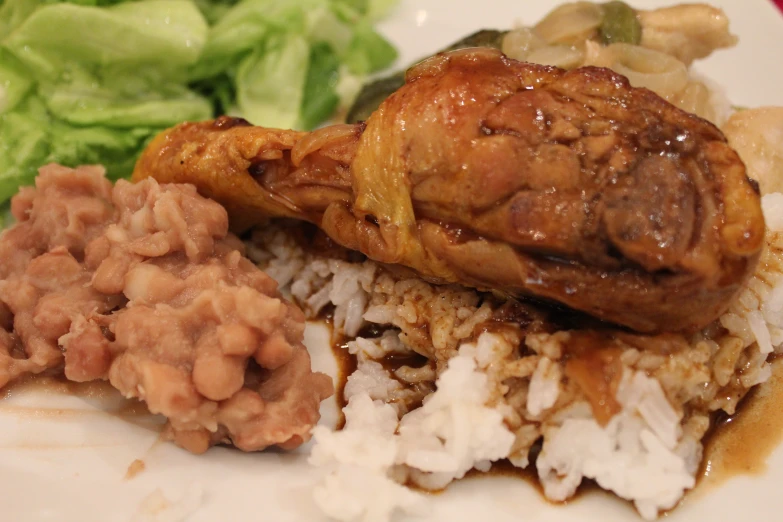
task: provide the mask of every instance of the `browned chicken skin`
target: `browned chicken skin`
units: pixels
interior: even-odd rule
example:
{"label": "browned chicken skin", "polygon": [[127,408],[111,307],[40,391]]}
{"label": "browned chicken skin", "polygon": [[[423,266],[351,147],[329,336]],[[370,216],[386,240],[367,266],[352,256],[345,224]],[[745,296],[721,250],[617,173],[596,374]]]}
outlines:
{"label": "browned chicken skin", "polygon": [[436,56],[408,71],[407,84],[386,100],[365,124],[332,126],[310,133],[265,129],[227,118],[175,127],[155,138],[137,164],[133,179],[153,176],[163,182],[189,182],[227,206],[234,229],[243,230],[270,217],[291,217],[314,222],[337,242],[380,262],[406,265],[432,281],[457,282],[510,295],[541,297],[642,332],[698,329],[718,317],[755,267],[762,245],[764,225],[757,188],[747,179],[743,164],[718,129],[706,121],[675,108],[650,91],[630,87],[626,79],[605,68],[564,70],[513,61],[496,51],[471,49]]}

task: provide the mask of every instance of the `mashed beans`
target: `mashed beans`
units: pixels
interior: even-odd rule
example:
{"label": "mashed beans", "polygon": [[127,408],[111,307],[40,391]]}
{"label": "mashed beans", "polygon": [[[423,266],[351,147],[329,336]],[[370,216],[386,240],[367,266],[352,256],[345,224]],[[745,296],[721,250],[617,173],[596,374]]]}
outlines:
{"label": "mashed beans", "polygon": [[100,167],[67,168],[51,164],[41,169],[34,188],[24,188],[11,203],[18,224],[0,236],[0,327],[0,386],[25,374],[64,370],[66,378],[76,381],[106,379],[124,395],[144,400],[152,412],[168,416],[166,434],[182,447],[199,454],[215,443],[231,443],[247,452],[275,445],[291,449],[306,441],[319,418],[319,403],[333,392],[330,378],[310,370],[310,358],[301,342],[305,323],[300,309],[281,298],[274,281],[243,257],[242,243],[228,232],[227,214],[219,204],[202,197],[190,185],[160,185],[152,179],[134,185],[121,180],[113,187]]}

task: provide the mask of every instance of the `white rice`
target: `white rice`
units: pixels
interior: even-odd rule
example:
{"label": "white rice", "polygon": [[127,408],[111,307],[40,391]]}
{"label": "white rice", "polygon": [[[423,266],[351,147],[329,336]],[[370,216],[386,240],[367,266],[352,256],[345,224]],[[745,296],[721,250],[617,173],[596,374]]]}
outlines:
{"label": "white rice", "polygon": [[[762,197],[762,208],[767,226],[766,244],[756,272],[727,313],[720,318],[720,324],[735,336],[742,339],[745,346],[755,343],[759,352],[765,356],[781,348],[783,341],[783,193],[772,193]],[[768,375],[771,370],[768,365],[765,361],[759,369]]]}
{"label": "white rice", "polygon": [[390,377],[389,373],[380,363],[373,361],[363,361],[358,363],[357,371],[349,376],[344,391],[344,395],[347,400],[363,394],[368,396],[373,400],[377,400],[388,401],[392,394],[399,391],[403,388],[402,384],[397,380]]}
{"label": "white rice", "polygon": [[546,357],[542,357],[539,361],[535,371],[530,382],[530,387],[527,400],[527,410],[533,416],[539,416],[541,412],[552,407],[555,403],[559,394],[561,375],[560,365],[553,363],[552,360]]}
{"label": "white rice", "polygon": [[614,492],[619,496],[633,501],[641,516],[648,520],[656,519],[659,510],[672,508],[680,499],[685,490],[694,487],[695,478],[687,468],[686,459],[676,452],[680,437],[680,418],[670,405],[657,381],[640,372],[625,372],[617,395],[624,408],[603,427],[593,418],[568,418],[559,426],[545,431],[544,443],[536,464],[547,497],[554,500],[565,500],[574,494],[583,478],[593,479],[603,488]]}
{"label": "white rice", "polygon": [[[345,408],[346,422],[343,431],[333,432],[322,426],[316,427],[313,433],[315,443],[310,459],[313,465],[331,467],[330,472],[315,493],[316,503],[332,518],[348,521],[361,520],[369,521],[386,520],[397,509],[410,513],[420,512],[422,497],[399,485],[393,478],[402,483],[406,478],[427,489],[440,489],[474,468],[488,470],[490,462],[507,457],[515,438],[505,425],[500,410],[486,406],[490,393],[487,376],[478,367],[475,345],[464,345],[437,380],[437,390],[426,398],[422,407],[404,415],[398,420],[397,411],[382,400],[373,400],[379,391],[376,363],[366,362],[360,366],[356,379],[350,382],[350,400]],[[367,384],[363,391],[360,383]]]}
{"label": "white rice", "polygon": [[[472,290],[457,286],[435,286],[418,279],[402,278],[371,262],[349,263],[304,252],[284,231],[269,227],[257,232],[250,254],[297,299],[311,317],[328,305],[334,306],[335,326],[351,339],[368,323],[388,328],[378,338],[355,338],[345,346],[358,360],[357,370],[346,384],[346,427],[338,433],[318,426],[311,462],[327,470],[327,477],[314,494],[324,512],[336,520],[388,521],[396,511],[420,515],[427,508],[422,496],[401,485],[411,482],[425,489],[440,489],[474,469],[486,472],[494,461],[507,458],[517,467],[529,467],[531,448],[538,439],[544,441],[535,466],[548,499],[567,500],[586,477],[634,504],[642,517],[652,519],[673,506],[695,482],[711,412],[721,409],[732,415],[748,389],[770,378],[769,354],[782,351],[783,330],[783,195],[764,196],[763,206],[769,225],[765,248],[757,272],[721,321],[665,355],[621,343],[622,378],[615,397],[621,408],[604,426],[596,420],[586,396],[565,374],[564,347],[571,337],[571,332],[533,333],[521,337],[511,332],[476,334],[493,316],[498,305]],[[390,354],[424,354],[432,363],[421,368],[402,367],[390,372],[380,361]]]}
{"label": "white rice", "polygon": [[352,397],[344,410],[346,421],[345,428],[339,432],[334,432],[322,426],[313,429],[314,446],[308,461],[313,465],[325,468],[328,474],[324,480],[314,491],[315,503],[330,517],[338,520],[371,522],[387,520],[398,510],[411,514],[424,514],[426,507],[422,495],[415,493],[394,481],[389,475],[398,455],[398,442],[395,434],[398,424],[397,412],[391,406],[381,401],[373,401],[368,394],[357,394]]}

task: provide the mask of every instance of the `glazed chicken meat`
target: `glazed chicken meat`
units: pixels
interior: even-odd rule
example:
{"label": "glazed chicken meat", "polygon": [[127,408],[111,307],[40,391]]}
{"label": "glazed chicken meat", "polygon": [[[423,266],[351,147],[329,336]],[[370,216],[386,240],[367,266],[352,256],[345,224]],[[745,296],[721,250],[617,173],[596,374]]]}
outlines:
{"label": "glazed chicken meat", "polygon": [[408,71],[405,85],[388,98],[363,124],[331,126],[309,133],[261,128],[233,118],[182,124],[156,137],[136,165],[134,180],[154,177],[163,182],[186,182],[225,205],[237,232],[276,216],[314,222],[339,244],[362,253],[379,262],[407,266],[432,282],[454,282],[511,296],[531,297],[557,303],[641,332],[696,330],[708,324],[723,312],[756,266],[763,242],[764,224],[757,187],[747,178],[744,165],[718,129],[706,121],[674,107],[650,91],[631,87],[626,79],[606,68],[586,67],[569,71],[515,61],[492,49],[466,49],[432,57]]}
{"label": "glazed chicken meat", "polygon": [[198,195],[191,185],[159,185],[153,178],[134,185],[122,179],[113,187],[99,167],[68,168],[52,165],[42,168],[34,187],[25,188],[13,199],[12,210],[19,223],[0,236],[0,315],[0,387],[23,375],[61,371],[72,381],[107,380],[126,397],[144,400],[151,412],[167,416],[166,435],[187,449],[200,454],[213,444],[228,443],[250,452],[274,445],[293,449],[310,438],[310,429],[318,422],[320,401],[333,393],[330,377],[311,371],[309,356],[302,343],[304,316],[297,307],[279,296],[276,283],[243,256],[245,246],[229,232],[227,214],[220,205]]}

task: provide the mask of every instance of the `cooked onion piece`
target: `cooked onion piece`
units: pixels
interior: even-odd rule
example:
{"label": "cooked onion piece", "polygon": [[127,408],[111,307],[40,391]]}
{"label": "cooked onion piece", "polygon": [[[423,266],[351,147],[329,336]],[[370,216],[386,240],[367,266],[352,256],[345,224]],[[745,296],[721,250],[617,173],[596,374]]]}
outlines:
{"label": "cooked onion piece", "polygon": [[688,82],[688,72],[684,63],[670,55],[639,46],[619,43],[608,46],[604,51],[612,61],[611,68],[629,79],[632,86],[637,87],[645,87],[668,99],[685,88]]}
{"label": "cooked onion piece", "polygon": [[683,4],[647,11],[637,11],[637,16],[642,26],[642,46],[671,55],[688,65],[694,60],[706,57],[717,49],[731,47],[736,44],[738,38],[729,32],[729,19],[722,10],[705,4]]}
{"label": "cooked onion piece", "polygon": [[530,27],[521,27],[510,31],[504,36],[501,49],[503,53],[511,58],[522,61],[527,61],[530,53],[547,45],[545,41],[541,38]]}
{"label": "cooked onion piece", "polygon": [[711,101],[711,93],[707,86],[701,81],[692,80],[687,83],[685,87],[673,97],[670,101],[680,108],[711,121],[716,121],[717,117],[717,112]]}
{"label": "cooked onion piece", "polygon": [[761,107],[739,111],[732,115],[722,129],[732,147],[736,150],[747,167],[749,176],[759,183],[762,195],[774,192],[783,192],[783,107]]}
{"label": "cooked onion piece", "polygon": [[584,51],[584,61],[582,65],[602,67],[611,67],[614,61],[614,56],[610,53],[606,51],[606,47],[596,41],[589,40],[585,42]]}
{"label": "cooked onion piece", "polygon": [[563,45],[554,45],[540,48],[533,51],[528,54],[527,61],[538,64],[555,66],[567,69],[576,68],[582,64],[584,57],[584,52],[577,48]]}
{"label": "cooked onion piece", "polygon": [[602,8],[597,4],[589,2],[575,2],[562,5],[552,11],[534,27],[535,33],[550,44],[573,44],[594,37],[602,22],[604,15]]}
{"label": "cooked onion piece", "polygon": [[[629,78],[632,86],[648,88],[679,107],[720,125],[725,121],[728,104],[722,102],[720,94],[695,75],[690,75],[689,66],[693,60],[705,57],[717,49],[733,46],[737,40],[729,31],[729,20],[723,11],[705,4],[688,4],[653,10],[634,10],[620,2],[601,4],[586,2],[574,2],[556,8],[534,27],[521,27],[508,32],[502,41],[502,51],[511,58],[569,69],[587,65],[611,68]],[[627,17],[634,14],[642,33],[641,39],[607,39],[603,33],[608,18],[613,16],[612,8],[618,8]]]}

